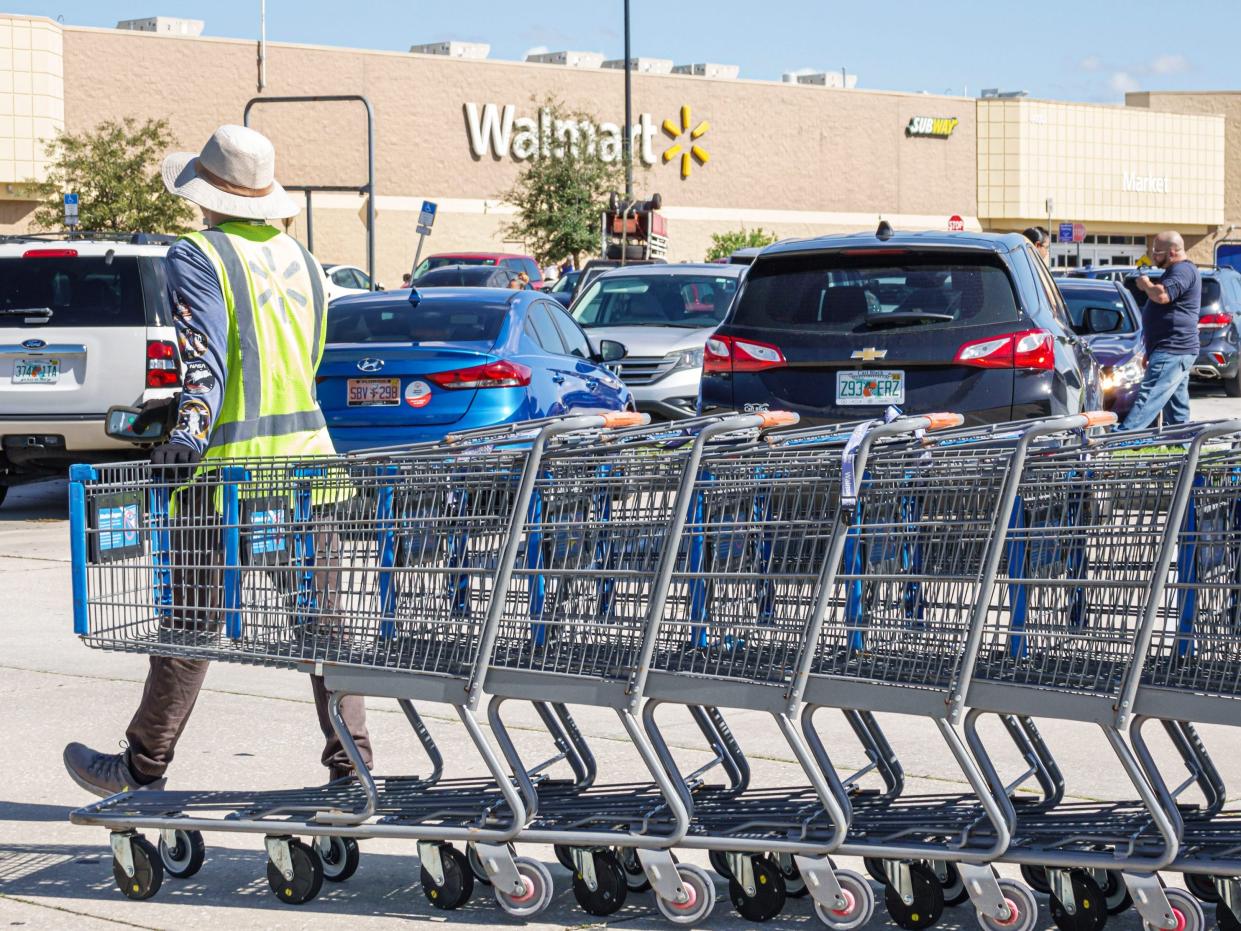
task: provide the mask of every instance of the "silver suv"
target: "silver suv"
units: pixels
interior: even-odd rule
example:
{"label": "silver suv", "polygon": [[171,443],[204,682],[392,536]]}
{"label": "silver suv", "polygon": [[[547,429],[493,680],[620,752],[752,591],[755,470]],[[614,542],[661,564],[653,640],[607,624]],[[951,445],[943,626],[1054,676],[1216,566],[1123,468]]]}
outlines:
{"label": "silver suv", "polygon": [[632,391],[639,411],[669,419],[681,419],[695,414],[705,342],[725,316],[745,267],[740,265],[704,264],[632,265],[605,272],[580,290],[569,311],[594,340],[609,339],[623,343],[629,351],[615,369]]}
{"label": "silver suv", "polygon": [[167,299],[163,258],[172,239],[138,234],[116,238],[92,237],[70,240],[37,236],[0,236],[0,502],[11,485],[65,474],[69,463],[134,458],[134,447],[105,435],[104,416],[111,405],[133,405],[177,393],[181,384],[181,361]]}

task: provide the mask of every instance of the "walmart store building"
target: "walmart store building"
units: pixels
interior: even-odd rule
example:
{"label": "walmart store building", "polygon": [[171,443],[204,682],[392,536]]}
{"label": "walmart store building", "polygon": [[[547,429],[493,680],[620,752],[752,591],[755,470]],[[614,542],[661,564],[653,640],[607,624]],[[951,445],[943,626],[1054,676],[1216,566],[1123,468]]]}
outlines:
{"label": "walmart store building", "polygon": [[[663,195],[672,259],[702,259],[713,232],[760,226],[783,237],[871,229],[882,217],[902,229],[1009,229],[1077,222],[1085,239],[1055,246],[1061,263],[1134,260],[1157,230],[1174,226],[1187,236],[1196,259],[1205,261],[1241,214],[1241,94],[1131,94],[1125,106],[1094,106],[1025,99],[976,99],[737,79],[727,66],[690,66],[644,61],[634,77],[636,189]],[[82,131],[106,119],[164,117],[183,148],[196,150],[221,122],[240,122],[248,101],[256,97],[356,94],[369,98],[374,110],[377,278],[391,286],[410,265],[422,200],[440,205],[430,249],[522,249],[512,210],[503,199],[526,159],[536,156],[542,102],[554,97],[593,119],[581,128],[606,157],[620,157],[624,75],[588,53],[568,53],[543,62],[496,61],[476,47],[454,42],[406,53],[268,43],[263,92],[258,91],[255,41],[195,36],[200,23],[160,19],[138,24],[158,31],[86,28],[0,12],[0,233],[28,230],[35,204],[29,183],[46,172],[44,143],[61,130]],[[287,185],[362,186],[367,172],[365,110],[356,103],[257,103],[250,122],[277,142],[279,179]],[[365,264],[367,203],[356,190],[313,194],[313,249],[325,261]],[[306,238],[306,213],[292,221],[291,232]]]}

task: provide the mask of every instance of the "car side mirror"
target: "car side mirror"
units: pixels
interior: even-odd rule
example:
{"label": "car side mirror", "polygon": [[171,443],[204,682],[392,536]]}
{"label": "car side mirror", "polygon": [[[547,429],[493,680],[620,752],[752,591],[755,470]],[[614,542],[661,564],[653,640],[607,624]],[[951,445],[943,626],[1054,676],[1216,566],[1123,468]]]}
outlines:
{"label": "car side mirror", "polygon": [[164,431],[164,424],[161,419],[145,423],[140,431],[134,429],[135,422],[142,411],[138,408],[126,406],[111,406],[107,412],[105,422],[105,434],[111,438],[132,443],[155,442],[160,440]]}
{"label": "car side mirror", "polygon": [[605,363],[618,362],[627,356],[627,347],[621,342],[609,339],[603,339],[599,340],[598,361]]}
{"label": "car side mirror", "polygon": [[1102,334],[1116,332],[1122,326],[1123,316],[1120,311],[1110,307],[1091,306],[1086,308],[1083,317],[1087,334]]}

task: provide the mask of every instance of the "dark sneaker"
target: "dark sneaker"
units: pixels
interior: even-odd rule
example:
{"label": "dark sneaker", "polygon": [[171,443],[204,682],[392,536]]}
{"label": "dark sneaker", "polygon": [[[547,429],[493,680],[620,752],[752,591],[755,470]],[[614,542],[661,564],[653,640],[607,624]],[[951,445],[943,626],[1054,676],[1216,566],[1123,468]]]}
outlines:
{"label": "dark sneaker", "polygon": [[119,793],[143,789],[161,790],[166,784],[166,778],[160,778],[148,783],[142,783],[130,768],[125,753],[105,754],[94,750],[82,744],[74,742],[66,746],[63,755],[64,764],[71,778],[82,788],[100,797],[108,797]]}

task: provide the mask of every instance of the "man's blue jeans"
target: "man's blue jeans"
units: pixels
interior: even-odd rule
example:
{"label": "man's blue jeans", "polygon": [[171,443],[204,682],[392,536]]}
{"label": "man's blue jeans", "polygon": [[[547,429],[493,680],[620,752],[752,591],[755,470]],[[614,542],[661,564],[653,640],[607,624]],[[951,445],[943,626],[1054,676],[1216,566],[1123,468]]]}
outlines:
{"label": "man's blue jeans", "polygon": [[1143,429],[1154,422],[1159,413],[1163,410],[1165,426],[1187,423],[1190,419],[1190,405],[1188,387],[1190,370],[1196,359],[1196,355],[1182,355],[1156,350],[1149,356],[1147,368],[1135,402],[1119,429],[1126,430]]}

